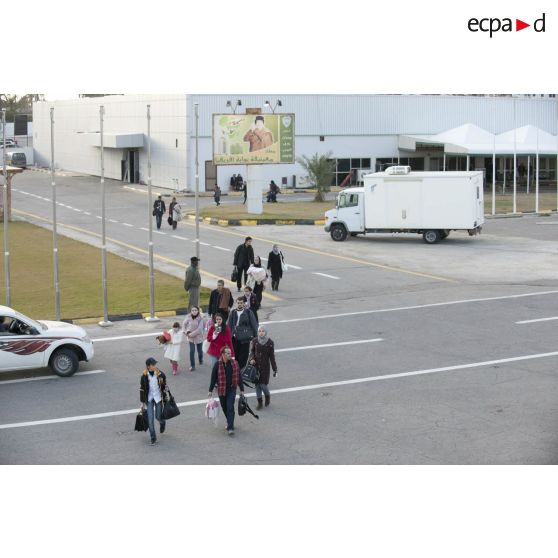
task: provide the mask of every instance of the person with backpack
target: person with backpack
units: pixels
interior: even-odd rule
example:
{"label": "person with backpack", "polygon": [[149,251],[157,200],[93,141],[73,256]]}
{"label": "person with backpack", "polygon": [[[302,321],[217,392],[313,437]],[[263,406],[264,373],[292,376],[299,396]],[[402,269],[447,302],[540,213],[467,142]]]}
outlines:
{"label": "person with backpack", "polygon": [[273,377],[277,377],[278,371],[274,351],[274,342],[270,339],[266,328],[261,324],[258,329],[257,337],[251,341],[248,362],[252,365],[256,367],[259,373],[259,382],[256,383],[257,411],[263,407],[262,392],[265,396],[265,407],[269,406],[270,402],[270,392],[268,386],[270,379],[270,368],[273,369]]}
{"label": "person with backpack", "polygon": [[250,309],[245,307],[245,297],[240,295],[237,299],[237,308],[232,310],[226,324],[230,327],[232,335],[232,341],[235,357],[240,367],[243,368],[246,364],[248,357],[250,340],[257,335],[258,326],[253,313]]}
{"label": "person with backpack", "polygon": [[140,377],[140,401],[142,405],[142,409],[146,408],[151,442],[153,446],[157,441],[154,423],[155,417],[160,424],[160,434],[165,433],[166,423],[162,415],[162,410],[164,402],[168,399],[168,388],[165,374],[156,367],[157,362],[152,356],[146,360],[146,367]]}
{"label": "person with backpack", "polygon": [[220,358],[213,366],[211,380],[208,394],[208,398],[212,398],[215,386],[217,386],[220,403],[224,414],[227,420],[227,425],[226,429],[229,436],[234,434],[234,423],[235,413],[234,409],[237,387],[240,389],[241,396],[244,396],[244,388],[240,372],[239,364],[232,358],[232,352],[229,347],[225,346],[221,350]]}

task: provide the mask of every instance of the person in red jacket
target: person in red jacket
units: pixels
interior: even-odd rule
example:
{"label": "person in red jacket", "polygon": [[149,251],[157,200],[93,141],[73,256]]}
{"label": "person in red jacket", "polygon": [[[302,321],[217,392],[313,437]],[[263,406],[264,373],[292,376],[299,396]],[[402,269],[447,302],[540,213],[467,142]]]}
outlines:
{"label": "person in red jacket", "polygon": [[217,313],[215,317],[215,323],[209,326],[207,337],[207,341],[211,342],[207,353],[209,358],[209,362],[211,366],[221,357],[221,350],[224,346],[228,346],[231,350],[231,354],[234,359],[234,350],[232,342],[232,336],[230,328],[227,325],[222,314]]}

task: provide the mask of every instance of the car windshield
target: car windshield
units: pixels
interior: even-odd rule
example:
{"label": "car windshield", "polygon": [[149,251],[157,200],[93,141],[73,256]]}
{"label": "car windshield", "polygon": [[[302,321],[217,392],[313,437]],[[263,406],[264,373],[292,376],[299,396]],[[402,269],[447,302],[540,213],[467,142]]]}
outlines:
{"label": "car windshield", "polygon": [[15,318],[24,322],[32,326],[39,331],[41,330],[45,330],[47,329],[46,325],[45,325],[26,316],[18,312],[14,312],[14,314]]}

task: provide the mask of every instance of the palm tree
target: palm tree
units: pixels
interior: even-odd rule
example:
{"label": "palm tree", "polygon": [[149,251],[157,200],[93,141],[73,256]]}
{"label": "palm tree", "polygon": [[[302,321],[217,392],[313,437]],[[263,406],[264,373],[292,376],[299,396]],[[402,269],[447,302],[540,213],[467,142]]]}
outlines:
{"label": "palm tree", "polygon": [[324,201],[324,193],[330,190],[335,168],[335,162],[331,160],[332,152],[321,155],[317,153],[309,157],[304,155],[296,159],[299,164],[306,170],[312,183],[316,186],[317,190],[314,201],[319,202]]}

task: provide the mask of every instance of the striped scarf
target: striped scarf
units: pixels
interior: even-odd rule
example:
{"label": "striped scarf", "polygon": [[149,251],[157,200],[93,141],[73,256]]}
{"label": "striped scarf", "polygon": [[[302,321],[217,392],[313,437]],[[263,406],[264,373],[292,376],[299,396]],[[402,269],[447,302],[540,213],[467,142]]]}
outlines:
{"label": "striped scarf", "polygon": [[[226,376],[224,364],[223,360],[220,357],[219,361],[218,374],[218,396],[225,396],[226,392]],[[239,384],[240,376],[240,371],[239,366],[236,360],[231,360],[232,368],[232,384],[234,388]]]}

